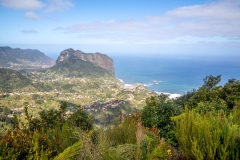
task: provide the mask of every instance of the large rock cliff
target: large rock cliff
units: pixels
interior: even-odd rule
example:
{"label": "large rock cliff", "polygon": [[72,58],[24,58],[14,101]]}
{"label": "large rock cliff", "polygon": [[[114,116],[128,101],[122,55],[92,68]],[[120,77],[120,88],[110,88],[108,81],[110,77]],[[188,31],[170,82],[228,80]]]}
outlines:
{"label": "large rock cliff", "polygon": [[114,65],[113,60],[109,57],[107,55],[103,54],[96,52],[98,53],[85,53],[79,50],[75,50],[71,48],[69,49],[65,49],[67,50],[62,51],[56,62],[57,64],[67,59],[79,59],[85,61],[91,62],[96,65],[102,68],[107,70],[113,77],[114,75]]}

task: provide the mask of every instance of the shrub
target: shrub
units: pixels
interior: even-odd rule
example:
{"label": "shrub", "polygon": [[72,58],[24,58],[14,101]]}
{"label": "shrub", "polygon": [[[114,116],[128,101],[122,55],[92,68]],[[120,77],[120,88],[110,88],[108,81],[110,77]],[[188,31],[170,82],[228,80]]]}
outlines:
{"label": "shrub", "polygon": [[188,159],[205,159],[212,160],[217,159],[221,160],[232,159],[238,159],[240,154],[239,147],[239,127],[234,122],[234,115],[230,114],[227,116],[226,114],[219,112],[218,114],[214,113],[208,112],[208,114],[200,114],[193,110],[190,111],[186,109],[184,113],[179,116],[172,118],[176,125],[176,136],[178,140],[180,149],[182,150]]}
{"label": "shrub", "polygon": [[170,132],[173,128],[174,125],[170,118],[170,117],[178,115],[182,113],[182,107],[179,106],[174,103],[170,100],[168,99],[166,95],[159,95],[161,96],[147,98],[146,101],[146,105],[143,110],[142,113],[142,118],[141,116],[143,126],[150,128],[157,127],[160,131],[160,137],[167,138],[168,136],[168,132]]}

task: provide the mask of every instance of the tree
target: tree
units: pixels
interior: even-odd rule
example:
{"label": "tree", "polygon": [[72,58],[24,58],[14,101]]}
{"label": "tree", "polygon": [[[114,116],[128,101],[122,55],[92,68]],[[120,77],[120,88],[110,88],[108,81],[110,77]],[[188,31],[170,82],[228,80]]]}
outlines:
{"label": "tree", "polygon": [[149,98],[146,99],[146,105],[143,110],[142,113],[142,118],[141,116],[143,126],[150,128],[155,127],[157,127],[160,131],[160,137],[162,137],[166,138],[169,131],[170,132],[173,128],[173,124],[170,118],[170,117],[175,116],[181,114],[183,110],[181,106],[176,105],[173,101],[169,100],[167,96],[162,94],[158,96],[153,96]]}
{"label": "tree", "polygon": [[211,75],[208,76],[203,79],[204,83],[203,87],[207,89],[208,90],[212,90],[215,86],[216,88],[216,86],[221,80],[221,75],[219,75],[215,77]]}
{"label": "tree", "polygon": [[227,81],[229,82],[224,85],[222,93],[222,97],[221,98],[225,100],[227,103],[229,109],[233,109],[234,105],[236,105],[236,101],[237,103],[240,99],[240,81],[239,81],[235,79],[230,79]]}
{"label": "tree", "polygon": [[81,109],[78,110],[71,115],[70,116],[68,119],[68,123],[69,122],[73,125],[77,127],[80,127],[82,130],[87,131],[92,130],[93,128],[93,122],[94,124],[93,118],[89,116],[86,112]]}
{"label": "tree", "polygon": [[40,115],[41,120],[44,122],[44,126],[48,128],[52,128],[53,127],[59,123],[59,124],[63,124],[65,121],[65,112],[67,107],[67,103],[62,101],[60,104],[60,108],[61,109],[57,110],[52,109],[48,111],[46,110],[42,111],[39,113]]}

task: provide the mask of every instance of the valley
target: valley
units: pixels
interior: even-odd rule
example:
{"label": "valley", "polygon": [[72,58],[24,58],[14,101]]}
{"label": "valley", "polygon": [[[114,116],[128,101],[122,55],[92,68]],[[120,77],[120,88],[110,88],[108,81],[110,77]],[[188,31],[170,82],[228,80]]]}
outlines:
{"label": "valley", "polygon": [[[71,114],[78,109],[79,106],[93,116],[97,125],[106,126],[114,123],[119,117],[120,110],[125,116],[132,112],[143,108],[145,104],[145,99],[150,96],[157,95],[154,91],[149,90],[144,86],[140,84],[136,84],[132,86],[127,86],[119,80],[114,77],[113,61],[104,55],[100,59],[100,63],[95,57],[95,64],[87,60],[86,61],[88,54],[70,49],[67,49],[62,52],[59,57],[56,65],[50,68],[43,70],[29,70],[21,71],[21,73],[7,69],[2,69],[0,81],[1,80],[5,82],[1,88],[0,103],[0,107],[4,108],[5,107],[9,108],[11,112],[5,116],[9,117],[13,117],[13,114],[19,114],[20,119],[24,119],[24,107],[28,107],[31,115],[35,117],[39,117],[38,113],[44,110],[59,109],[59,104],[62,100],[68,103],[67,113]],[[78,54],[85,55],[85,60],[76,58]],[[25,80],[20,81],[14,74],[20,76]],[[15,85],[18,81],[20,87],[20,88]],[[101,54],[97,52],[97,57],[101,56]],[[99,63],[101,66],[95,65]],[[103,66],[107,63],[107,67]],[[15,73],[10,75],[10,72]]]}

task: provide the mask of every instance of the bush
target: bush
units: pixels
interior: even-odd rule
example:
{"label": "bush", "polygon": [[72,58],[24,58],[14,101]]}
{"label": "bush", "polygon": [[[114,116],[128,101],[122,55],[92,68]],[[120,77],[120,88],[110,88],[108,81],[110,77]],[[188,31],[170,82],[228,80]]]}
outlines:
{"label": "bush", "polygon": [[124,160],[135,159],[135,154],[137,147],[137,145],[131,144],[121,144],[123,145],[119,145],[116,147],[111,147],[108,152],[107,156],[104,157],[104,159],[113,160]]}
{"label": "bush", "polygon": [[94,124],[93,118],[89,116],[87,112],[86,112],[81,109],[78,110],[71,115],[70,116],[68,119],[68,123],[69,121],[73,126],[78,127],[79,127],[84,131],[88,131],[93,129],[93,122]]}
{"label": "bush", "polygon": [[205,159],[212,160],[217,159],[221,160],[232,159],[239,159],[240,155],[239,145],[239,141],[240,131],[238,125],[234,123],[234,115],[230,114],[227,116],[226,114],[219,112],[218,114],[214,113],[208,112],[208,114],[200,114],[193,110],[190,111],[186,109],[184,113],[179,116],[172,118],[176,125],[176,136],[178,140],[180,149],[182,150],[188,159]]}
{"label": "bush", "polygon": [[143,110],[142,112],[142,116],[141,117],[143,126],[150,128],[157,127],[160,131],[160,137],[167,138],[168,132],[170,132],[173,128],[174,125],[170,118],[170,117],[175,116],[181,114],[183,110],[182,107],[181,107],[177,105],[167,98],[167,96],[162,94],[162,95],[154,97],[153,96],[149,98],[146,99],[146,105]]}
{"label": "bush", "polygon": [[108,128],[108,130],[106,130],[106,136],[108,137],[109,141],[113,143],[113,146],[115,146],[127,143],[136,144],[136,137],[137,125],[137,121],[132,118],[133,117],[127,117],[122,124],[113,126],[113,127]]}

